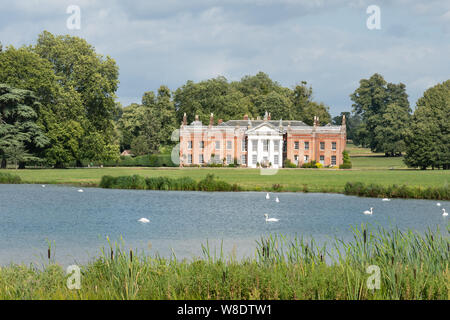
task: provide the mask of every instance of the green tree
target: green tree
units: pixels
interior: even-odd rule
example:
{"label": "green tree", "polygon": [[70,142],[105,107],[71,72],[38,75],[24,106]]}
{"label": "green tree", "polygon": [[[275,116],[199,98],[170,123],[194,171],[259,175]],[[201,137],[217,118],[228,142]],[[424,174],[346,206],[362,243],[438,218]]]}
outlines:
{"label": "green tree", "polygon": [[428,167],[437,168],[450,169],[450,123],[447,118],[450,113],[450,79],[444,82],[426,90],[421,98],[417,101],[416,108],[409,127],[406,132],[405,140],[406,144],[406,155],[404,159],[405,163],[410,167],[425,169]]}
{"label": "green tree", "polygon": [[[2,159],[2,167],[6,167],[6,158],[13,158],[16,160],[21,161],[20,166],[24,166],[23,160],[26,160],[25,154],[28,156],[28,152],[35,153],[44,148],[49,142],[42,129],[36,122],[38,117],[36,111],[39,107],[39,103],[36,96],[29,90],[16,89],[4,84],[0,84],[0,156]],[[24,157],[12,156],[20,154]]]}
{"label": "green tree", "polygon": [[[382,144],[383,140],[380,136],[382,133],[389,134],[389,130],[382,130],[376,127],[382,127],[388,117],[392,122],[396,115],[384,116],[387,112],[400,111],[402,115],[396,119],[400,121],[407,118],[405,114],[410,113],[410,109],[405,85],[401,83],[397,84],[387,83],[382,76],[378,74],[374,74],[368,79],[364,79],[360,80],[360,85],[350,97],[353,102],[353,111],[362,117],[362,122],[357,130],[356,135],[359,141],[365,145],[362,146],[370,147],[373,152],[385,152],[386,144]],[[401,141],[391,141],[390,146],[386,152],[386,155],[391,155],[390,149],[393,145],[402,146]],[[395,122],[398,127],[402,126],[402,131],[407,127],[408,121],[400,123]],[[396,137],[401,140],[403,136],[399,135]],[[397,153],[402,150],[396,150]],[[396,105],[395,109],[392,105]]]}

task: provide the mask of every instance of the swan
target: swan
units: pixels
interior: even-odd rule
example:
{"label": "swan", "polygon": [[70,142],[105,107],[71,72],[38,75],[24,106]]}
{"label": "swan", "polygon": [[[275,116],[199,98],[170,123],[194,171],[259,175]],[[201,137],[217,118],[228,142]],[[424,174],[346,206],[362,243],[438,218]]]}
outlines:
{"label": "swan", "polygon": [[80,193],[85,191],[81,189],[78,189],[78,193],[79,191]]}
{"label": "swan", "polygon": [[265,218],[265,221],[268,222],[278,222],[279,220],[280,219],[273,218],[269,218],[268,214],[264,214]]}
{"label": "swan", "polygon": [[47,186],[43,185],[41,186],[44,188]]}
{"label": "swan", "polygon": [[278,197],[277,196],[275,200],[278,204],[280,201]]}
{"label": "swan", "polygon": [[269,193],[266,194],[266,199],[269,200],[270,198]]}
{"label": "swan", "polygon": [[438,203],[435,205],[440,206],[441,206],[441,203]]}
{"label": "swan", "polygon": [[382,201],[390,201],[392,199],[387,198],[383,198]]}
{"label": "swan", "polygon": [[142,223],[148,223],[151,221],[149,219],[145,218],[140,218],[138,221]]}
{"label": "swan", "polygon": [[442,215],[443,216],[445,217],[449,215],[448,214],[445,209],[442,209],[443,212]]}
{"label": "swan", "polygon": [[372,215],[373,213],[373,207],[371,207],[369,212],[369,210],[364,211],[363,213],[366,215]]}

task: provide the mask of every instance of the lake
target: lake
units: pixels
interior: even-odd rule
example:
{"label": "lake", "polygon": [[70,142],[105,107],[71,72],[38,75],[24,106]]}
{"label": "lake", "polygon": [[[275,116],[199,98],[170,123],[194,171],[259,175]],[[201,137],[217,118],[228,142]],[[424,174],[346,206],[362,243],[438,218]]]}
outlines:
{"label": "lake", "polygon": [[[178,258],[190,258],[201,255],[201,244],[208,243],[219,250],[222,242],[225,253],[235,252],[238,257],[254,256],[256,242],[261,236],[275,233],[286,235],[311,236],[321,242],[336,236],[346,239],[351,238],[351,226],[359,226],[363,223],[388,227],[397,226],[403,230],[410,229],[423,232],[428,228],[445,230],[449,217],[442,217],[441,208],[450,209],[450,201],[441,201],[442,207],[436,206],[437,201],[396,199],[386,202],[376,198],[361,198],[336,194],[302,193],[271,193],[270,201],[265,199],[266,193],[256,192],[238,192],[234,193],[121,190],[83,188],[84,192],[77,192],[78,187],[48,185],[44,188],[40,185],[0,185],[0,266],[12,263],[46,263],[48,241],[51,241],[56,261],[61,264],[83,263],[98,255],[102,247],[108,247],[106,236],[113,242],[122,239],[125,249],[133,248],[151,255],[157,253],[169,257],[173,251]],[[272,217],[278,218],[279,222],[265,223],[264,213]],[[151,221],[145,225],[137,221],[144,216]],[[372,216],[366,216],[362,212],[374,207]],[[279,203],[275,202],[276,195],[281,199]]]}

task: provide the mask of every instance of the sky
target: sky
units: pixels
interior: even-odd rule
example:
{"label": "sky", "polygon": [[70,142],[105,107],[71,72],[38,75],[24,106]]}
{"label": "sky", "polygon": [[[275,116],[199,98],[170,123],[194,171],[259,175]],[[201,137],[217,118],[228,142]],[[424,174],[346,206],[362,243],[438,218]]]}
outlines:
{"label": "sky", "polygon": [[[95,47],[98,53],[111,56],[118,63],[120,85],[116,95],[124,107],[132,102],[140,103],[143,92],[157,89],[161,85],[166,85],[173,91],[191,79],[196,82],[223,75],[230,81],[240,80],[244,76],[264,72],[280,84],[291,88],[303,80],[313,87],[314,100],[328,105],[333,116],[353,108],[349,95],[358,87],[360,79],[366,79],[378,72],[389,82],[405,84],[412,109],[418,99],[427,88],[450,78],[450,0],[419,1],[415,0],[277,0],[145,0],[126,1],[70,0],[0,0],[0,41],[4,46],[11,45],[16,47],[33,44],[44,29],[56,34],[68,34],[84,38]],[[71,4],[80,7],[80,29],[68,29],[67,20],[73,24],[72,13],[65,12]],[[373,21],[373,12],[366,13],[369,5],[376,5],[380,10],[379,29],[368,29],[367,20]]]}

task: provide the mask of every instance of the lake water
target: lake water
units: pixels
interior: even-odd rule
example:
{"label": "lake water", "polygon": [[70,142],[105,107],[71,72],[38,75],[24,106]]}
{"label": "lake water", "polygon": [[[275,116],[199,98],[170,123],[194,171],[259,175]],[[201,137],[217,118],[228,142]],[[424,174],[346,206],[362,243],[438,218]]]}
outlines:
{"label": "lake water", "polygon": [[[201,255],[201,244],[208,242],[219,250],[221,242],[226,253],[235,252],[238,257],[254,255],[256,242],[261,236],[276,233],[286,235],[311,236],[320,241],[325,241],[331,237],[351,238],[351,226],[360,226],[363,222],[386,227],[398,226],[402,229],[411,229],[423,232],[428,228],[445,230],[449,220],[441,215],[441,207],[450,210],[450,202],[441,201],[442,207],[436,206],[437,201],[394,199],[387,203],[375,198],[361,198],[336,194],[300,193],[271,193],[271,200],[265,200],[266,193],[250,192],[227,193],[120,190],[85,188],[83,193],[77,192],[78,187],[48,185],[44,188],[40,185],[0,185],[0,265],[15,263],[45,263],[49,240],[54,248],[55,260],[64,265],[85,262],[98,255],[102,247],[108,247],[106,237],[118,242],[122,236],[125,249],[133,248],[151,255],[157,252],[163,256],[171,256],[172,249],[178,258],[190,258]],[[264,212],[280,220],[275,223],[265,223]],[[361,212],[374,206],[374,214],[368,217]],[[137,221],[143,217],[148,218],[151,223],[143,224]],[[280,200],[278,204],[274,200],[277,195]]]}

